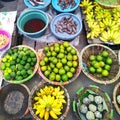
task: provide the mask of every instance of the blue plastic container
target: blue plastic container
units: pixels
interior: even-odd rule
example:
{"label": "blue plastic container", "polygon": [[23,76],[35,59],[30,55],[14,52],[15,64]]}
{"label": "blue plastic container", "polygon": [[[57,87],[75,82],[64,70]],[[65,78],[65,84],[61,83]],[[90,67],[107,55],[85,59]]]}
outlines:
{"label": "blue plastic container", "polygon": [[76,5],[73,7],[71,7],[71,6],[65,9],[63,9],[58,5],[58,1],[60,0],[52,0],[52,6],[56,11],[60,12],[64,12],[64,13],[68,12],[72,12],[76,10],[78,7],[80,3],[80,0],[75,0]]}
{"label": "blue plastic container", "polygon": [[40,5],[40,4],[36,6],[34,6],[28,1],[30,0],[24,0],[25,5],[29,8],[35,9],[39,9],[45,11],[49,10],[48,9],[48,7],[51,2],[51,0],[42,0],[46,3],[44,5]]}
{"label": "blue plastic container", "polygon": [[[82,22],[80,18],[79,18],[75,15],[71,13],[62,13],[54,17],[50,24],[50,29],[53,35],[57,38],[61,40],[65,40],[69,41],[73,39],[79,35],[82,29]],[[60,33],[62,32],[56,32],[55,28],[56,30],[56,26],[55,26],[59,20],[60,20],[64,17],[70,17],[70,15],[77,24],[77,32],[74,34],[69,34],[65,32]]]}
{"label": "blue plastic container", "polygon": [[[40,10],[34,9],[30,9],[32,10],[28,10],[21,14],[18,19],[17,22],[17,26],[19,30],[22,34],[31,38],[37,38],[43,35],[45,32],[48,26],[49,20],[48,15],[44,12]],[[31,20],[32,19],[40,19],[45,22],[45,27],[41,30],[37,32],[31,33],[25,32],[24,30],[24,26],[27,21]]]}

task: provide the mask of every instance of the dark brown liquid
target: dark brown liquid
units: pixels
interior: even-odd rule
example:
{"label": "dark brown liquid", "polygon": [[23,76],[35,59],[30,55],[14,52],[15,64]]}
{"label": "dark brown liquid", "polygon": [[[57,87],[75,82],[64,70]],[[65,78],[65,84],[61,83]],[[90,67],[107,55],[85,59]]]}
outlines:
{"label": "dark brown liquid", "polygon": [[24,31],[27,32],[32,33],[37,32],[41,30],[45,27],[45,22],[43,20],[39,19],[35,19],[37,18],[33,19],[32,19],[26,22],[24,26]]}

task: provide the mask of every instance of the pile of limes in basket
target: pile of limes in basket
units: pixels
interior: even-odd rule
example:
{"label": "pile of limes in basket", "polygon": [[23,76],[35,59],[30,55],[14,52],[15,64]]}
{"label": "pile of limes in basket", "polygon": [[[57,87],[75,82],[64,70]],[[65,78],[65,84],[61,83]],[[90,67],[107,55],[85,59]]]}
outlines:
{"label": "pile of limes in basket", "polygon": [[67,81],[73,77],[76,72],[77,68],[78,68],[79,62],[77,53],[76,49],[69,44],[69,42],[65,41],[61,43],[54,43],[54,44],[49,46],[45,46],[44,49],[45,56],[40,62],[40,68],[45,77],[47,77],[49,80],[54,81]]}
{"label": "pile of limes in basket", "polygon": [[111,68],[111,66],[113,62],[112,58],[110,57],[108,51],[104,50],[104,51],[100,53],[95,55],[93,54],[89,55],[89,59],[90,63],[89,69],[88,67],[90,73],[95,74],[93,73],[98,73],[100,75],[104,77],[107,77],[109,75]]}
{"label": "pile of limes in basket", "polygon": [[17,47],[19,48],[9,49],[7,53],[2,59],[2,64],[1,68],[3,71],[3,75],[6,80],[22,80],[26,78],[32,74],[34,70],[34,67],[37,61],[36,55],[33,51],[26,47]]}

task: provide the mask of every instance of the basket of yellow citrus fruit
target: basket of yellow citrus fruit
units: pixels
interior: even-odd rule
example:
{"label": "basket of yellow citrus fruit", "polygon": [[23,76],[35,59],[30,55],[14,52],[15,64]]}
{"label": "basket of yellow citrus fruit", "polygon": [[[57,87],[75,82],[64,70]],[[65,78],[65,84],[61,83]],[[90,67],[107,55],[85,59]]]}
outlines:
{"label": "basket of yellow citrus fruit", "polygon": [[29,108],[31,113],[36,120],[54,120],[52,119],[62,120],[66,117],[69,109],[70,104],[70,100],[69,95],[67,91],[68,90],[63,87],[64,86],[53,85],[47,82],[41,81],[43,82],[41,82],[36,86],[32,89],[29,99]]}
{"label": "basket of yellow citrus fruit", "polygon": [[64,42],[60,41],[59,42],[51,43],[51,44],[46,46],[42,49],[38,51],[39,57],[40,59],[39,68],[38,72],[41,77],[46,81],[52,84],[61,85],[61,84],[64,85],[68,84],[74,81],[79,75],[81,71],[79,61],[79,54],[76,48],[72,46],[69,42],[65,41]]}
{"label": "basket of yellow citrus fruit", "polygon": [[39,61],[38,56],[35,50],[32,48],[28,46],[24,45],[18,45],[20,46],[16,46],[8,50],[3,57],[2,57],[0,62],[1,66],[0,68],[2,72],[4,80],[6,80],[6,81],[11,83],[18,84],[25,82],[29,80],[33,77],[36,72],[38,68]]}
{"label": "basket of yellow citrus fruit", "polygon": [[80,57],[81,57],[81,66],[82,70],[85,74],[88,77],[92,80],[98,83],[103,84],[110,84],[116,81],[120,76],[119,70],[120,70],[118,58],[114,51],[108,47],[104,45],[98,44],[93,44],[89,45],[82,49]]}

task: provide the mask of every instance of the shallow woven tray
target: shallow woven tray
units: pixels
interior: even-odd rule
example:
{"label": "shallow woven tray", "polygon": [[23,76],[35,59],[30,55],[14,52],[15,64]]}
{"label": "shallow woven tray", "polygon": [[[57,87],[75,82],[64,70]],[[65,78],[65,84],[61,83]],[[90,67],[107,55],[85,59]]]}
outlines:
{"label": "shallow woven tray", "polygon": [[[82,62],[81,63],[81,67],[84,74],[88,77],[95,82],[102,84],[110,84],[116,81],[117,81],[120,76],[120,74],[119,70],[120,70],[118,58],[114,51],[108,47],[104,45],[100,44],[90,44],[92,45],[88,45],[82,49],[80,56]],[[107,50],[109,54],[109,55],[112,59],[113,60],[113,64],[111,65],[111,69],[108,77],[102,77],[97,74],[98,73],[93,74],[89,73],[88,68],[89,64],[90,66],[89,59],[89,55],[93,54],[95,55],[100,53],[104,50]]]}
{"label": "shallow woven tray", "polygon": [[[23,84],[19,84],[18,86],[17,84],[8,84],[8,85],[2,87],[0,91],[0,115],[1,117],[0,118],[1,120],[17,120],[25,116],[25,114],[27,114],[28,113],[28,98],[29,98],[30,91],[29,88],[27,86]],[[6,107],[6,106],[9,106],[9,110],[7,109],[8,107]],[[19,105],[17,101],[19,101]],[[11,93],[14,92],[15,94]],[[19,92],[20,94],[17,94]],[[24,98],[21,97],[24,96]],[[7,102],[7,99],[9,102]],[[20,110],[18,109],[20,107]],[[15,113],[15,110],[16,110],[16,113]],[[17,92],[16,94],[15,92]],[[17,100],[19,98],[19,100]],[[21,100],[23,100],[23,102]],[[5,106],[5,104],[7,105]],[[4,118],[2,119],[2,117]],[[23,95],[21,96],[21,95]],[[6,102],[5,102],[6,101]],[[13,101],[14,101],[14,102]],[[14,106],[14,107],[13,107]],[[6,110],[7,110],[7,111]],[[14,111],[14,112],[13,112]]]}
{"label": "shallow woven tray", "polygon": [[[15,80],[17,81],[13,80],[5,80],[4,76],[3,75],[4,80],[10,83],[19,84],[25,82],[29,80],[34,76],[38,69],[39,63],[39,59],[36,51],[32,48],[28,46],[24,45],[18,45],[20,46],[16,46],[10,49],[13,49],[23,47],[27,48],[34,52],[36,56],[37,60],[35,67],[34,65],[34,70],[32,74],[26,78],[20,81],[19,79],[19,81]],[[0,64],[2,64],[1,60],[0,59]],[[6,53],[4,55],[8,53],[6,51]]]}
{"label": "shallow woven tray", "polygon": [[[79,64],[75,74],[72,78],[67,81],[63,82],[52,81],[50,80],[46,77],[45,77],[40,68],[40,65],[38,69],[38,74],[44,79],[42,80],[46,80],[45,81],[55,85],[66,85],[76,80],[79,75],[81,71],[80,64],[79,53],[77,49],[73,46],[71,45],[77,52],[78,57],[79,61],[78,59]],[[43,51],[43,49],[39,49],[41,50],[38,50],[39,59],[42,60],[45,55]],[[57,41],[59,42],[55,42],[48,45],[50,46],[54,44],[57,43],[61,44],[63,42],[61,41]]]}
{"label": "shallow woven tray", "polygon": [[80,118],[78,113],[77,110],[77,105],[76,105],[80,96],[83,96],[81,95],[85,93],[84,92],[88,91],[86,90],[91,90],[95,92],[96,94],[101,95],[104,99],[106,103],[108,108],[108,112],[104,115],[104,120],[111,120],[113,117],[113,112],[111,100],[108,94],[97,86],[93,85],[89,85],[88,87],[83,88],[83,87],[77,90],[76,94],[73,101],[73,111],[76,116],[78,119],[76,120],[81,120],[81,118]]}
{"label": "shallow woven tray", "polygon": [[96,0],[96,2],[97,2],[101,5],[107,8],[111,8],[120,7],[120,0]]}
{"label": "shallow woven tray", "polygon": [[115,107],[115,108],[119,115],[120,115],[120,106],[117,102],[116,99],[117,95],[120,95],[120,82],[117,84],[116,85],[113,92],[113,103]]}
{"label": "shallow woven tray", "polygon": [[[40,90],[40,88],[42,88],[49,85],[50,86],[57,87],[57,85],[53,85],[44,81],[41,82],[31,90],[31,93],[29,97],[29,106],[30,112],[35,119],[38,120],[42,120],[44,119],[40,119],[37,115],[36,116],[34,112],[35,112],[32,108],[32,104],[34,103],[33,96],[35,96],[36,92]],[[65,97],[66,103],[63,107],[62,113],[64,113],[59,116],[57,117],[59,117],[58,120],[64,120],[68,113],[70,105],[70,98],[66,88],[60,85],[61,90],[64,90],[66,92],[64,93]],[[49,120],[54,120],[50,118],[49,118]]]}

